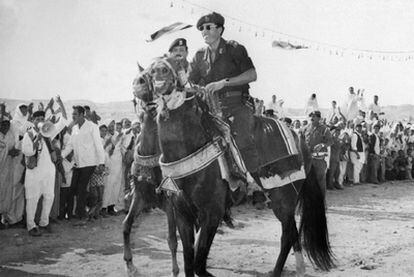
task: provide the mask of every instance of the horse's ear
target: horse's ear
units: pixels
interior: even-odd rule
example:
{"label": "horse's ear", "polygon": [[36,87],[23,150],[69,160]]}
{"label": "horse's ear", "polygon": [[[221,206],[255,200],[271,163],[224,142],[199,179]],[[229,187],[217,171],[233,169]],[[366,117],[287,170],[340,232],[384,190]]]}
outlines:
{"label": "horse's ear", "polygon": [[143,72],[144,70],[144,68],[140,65],[138,61],[137,60],[137,64],[139,71],[139,72]]}

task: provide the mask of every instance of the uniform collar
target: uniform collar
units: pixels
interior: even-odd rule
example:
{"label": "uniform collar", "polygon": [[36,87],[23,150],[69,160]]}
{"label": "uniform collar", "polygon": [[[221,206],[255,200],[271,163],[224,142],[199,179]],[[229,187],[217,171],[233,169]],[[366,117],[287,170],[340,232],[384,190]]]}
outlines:
{"label": "uniform collar", "polygon": [[[226,40],[225,40],[222,38],[220,38],[220,41],[217,49],[216,58],[217,61],[218,56],[224,54],[226,51]],[[203,58],[208,61],[210,60],[211,52],[212,51],[207,45],[206,50],[204,53],[204,57]]]}

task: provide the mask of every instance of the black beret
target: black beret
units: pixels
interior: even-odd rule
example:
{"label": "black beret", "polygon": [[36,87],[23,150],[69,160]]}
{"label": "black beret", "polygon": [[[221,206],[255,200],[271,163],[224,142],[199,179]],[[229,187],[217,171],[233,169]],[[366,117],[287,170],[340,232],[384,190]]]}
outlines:
{"label": "black beret", "polygon": [[213,23],[219,26],[224,26],[224,24],[225,20],[223,16],[215,12],[213,12],[213,13],[202,16],[198,21],[196,26],[198,30],[200,27],[200,26],[206,23]]}
{"label": "black beret", "polygon": [[308,115],[310,116],[308,117],[312,117],[314,115],[320,118],[321,118],[321,112],[317,110],[315,111],[314,111]]}
{"label": "black beret", "polygon": [[45,117],[45,112],[40,110],[33,113],[33,118],[40,117]]}
{"label": "black beret", "polygon": [[183,46],[187,47],[187,44],[186,39],[182,38],[177,38],[179,39],[174,40],[170,46],[168,50],[170,52],[172,51],[174,47],[179,46]]}
{"label": "black beret", "polygon": [[79,113],[84,114],[85,114],[85,108],[83,106],[77,105],[79,106],[73,106],[73,109],[78,111]]}

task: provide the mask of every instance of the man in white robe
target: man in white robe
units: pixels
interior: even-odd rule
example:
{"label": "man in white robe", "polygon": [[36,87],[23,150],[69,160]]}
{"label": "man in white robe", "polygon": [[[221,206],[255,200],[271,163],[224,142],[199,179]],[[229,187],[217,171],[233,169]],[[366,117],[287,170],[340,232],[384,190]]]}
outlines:
{"label": "man in white robe", "polygon": [[[63,112],[63,118],[60,119],[53,129],[48,138],[44,138],[40,131],[40,124],[44,123],[45,111],[38,111],[33,114],[33,119],[34,127],[27,131],[23,138],[22,147],[23,154],[27,157],[37,155],[37,166],[32,169],[26,168],[25,185],[26,201],[26,224],[30,235],[39,237],[42,233],[40,229],[47,232],[51,232],[49,221],[49,215],[54,199],[55,174],[56,174],[55,166],[52,160],[56,159],[55,152],[50,153],[46,139],[53,139],[66,125],[66,112]],[[40,230],[35,222],[35,215],[38,202],[41,196],[43,196],[42,209],[39,224]]]}
{"label": "man in white robe", "polygon": [[362,129],[362,125],[360,124],[356,124],[354,133],[352,134],[351,141],[350,158],[353,165],[353,178],[354,184],[359,185],[360,183],[360,175],[363,165],[365,162],[365,144],[363,141],[362,134],[361,136]]}
{"label": "man in white robe", "polygon": [[0,120],[0,187],[0,208],[1,222],[0,226],[3,225],[13,224],[13,222],[10,222],[10,212],[12,204],[13,198],[13,165],[12,161],[13,157],[19,154],[18,150],[14,148],[14,137],[10,129],[10,122],[9,118],[1,117]]}
{"label": "man in white robe", "polygon": [[13,195],[11,205],[8,214],[8,220],[9,224],[15,224],[21,222],[23,218],[25,203],[24,186],[24,182],[22,178],[24,173],[25,168],[22,162],[24,156],[22,152],[21,153],[23,136],[29,128],[33,127],[33,123],[29,121],[28,122],[30,105],[29,106],[21,102],[15,109],[14,114],[11,121],[10,132],[13,134],[15,141],[14,147],[20,151],[16,156],[12,157],[11,161],[13,170],[12,182],[13,186]]}
{"label": "man in white robe", "polygon": [[314,92],[308,100],[306,104],[305,111],[304,110],[304,115],[307,116],[311,113],[319,110],[318,102],[315,94]]}

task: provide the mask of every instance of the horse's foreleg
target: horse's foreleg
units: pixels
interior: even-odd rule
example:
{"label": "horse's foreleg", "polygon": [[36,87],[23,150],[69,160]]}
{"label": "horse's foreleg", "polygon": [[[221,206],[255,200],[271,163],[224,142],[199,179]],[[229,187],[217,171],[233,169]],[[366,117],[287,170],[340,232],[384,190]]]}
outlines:
{"label": "horse's foreleg", "polygon": [[130,206],[129,211],[123,222],[123,230],[124,252],[124,259],[126,263],[128,276],[136,276],[138,273],[138,271],[133,264],[132,259],[132,254],[130,242],[130,238],[131,230],[134,220],[142,211],[144,206],[142,197],[140,192],[135,188],[133,193],[133,197],[132,202]]}
{"label": "horse's foreleg", "polygon": [[200,225],[200,229],[199,234],[196,245],[195,266],[195,273],[199,276],[207,277],[208,276],[214,276],[206,270],[207,264],[207,260],[217,229],[222,217],[223,213],[218,211],[216,212],[210,211],[210,215],[203,220]]}
{"label": "horse's foreleg", "polygon": [[180,235],[183,247],[184,265],[185,277],[194,277],[194,226],[195,226],[191,219],[187,218],[183,215],[176,211],[175,213],[177,225]]}
{"label": "horse's foreleg", "polygon": [[179,268],[177,260],[177,245],[176,222],[175,213],[172,204],[169,200],[167,200],[166,209],[167,218],[168,224],[168,244],[171,252],[172,258],[172,275],[173,277],[177,277],[179,273]]}

